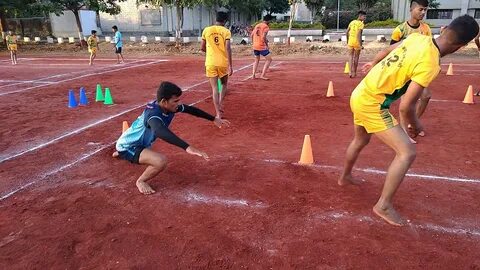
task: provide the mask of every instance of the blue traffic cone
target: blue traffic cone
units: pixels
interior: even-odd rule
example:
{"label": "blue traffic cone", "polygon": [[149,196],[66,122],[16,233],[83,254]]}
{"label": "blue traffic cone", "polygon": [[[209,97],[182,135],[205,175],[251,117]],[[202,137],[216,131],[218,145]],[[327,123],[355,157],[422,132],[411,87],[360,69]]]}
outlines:
{"label": "blue traffic cone", "polygon": [[70,108],[74,108],[78,106],[74,93],[74,91],[73,90],[69,90],[69,100],[68,107]]}
{"label": "blue traffic cone", "polygon": [[88,101],[85,90],[85,87],[81,87],[80,90],[80,98],[79,105],[88,105]]}

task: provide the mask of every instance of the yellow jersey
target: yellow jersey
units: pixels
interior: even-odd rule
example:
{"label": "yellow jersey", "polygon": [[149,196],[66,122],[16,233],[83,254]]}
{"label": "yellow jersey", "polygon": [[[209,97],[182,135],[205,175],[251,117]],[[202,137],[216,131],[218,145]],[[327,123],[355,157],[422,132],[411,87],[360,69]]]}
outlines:
{"label": "yellow jersey", "polygon": [[349,32],[348,41],[349,45],[354,44],[359,44],[358,35],[359,32],[364,29],[364,24],[362,21],[358,20],[354,20],[349,24],[348,28],[350,29]]}
{"label": "yellow jersey", "polygon": [[87,41],[88,45],[88,49],[97,48],[98,44],[97,38],[93,36],[90,36]]}
{"label": "yellow jersey", "polygon": [[356,88],[355,91],[359,102],[364,105],[380,105],[380,109],[388,109],[390,104],[402,96],[408,88],[409,84],[413,81],[424,87],[428,87],[431,82],[436,78],[440,71],[440,53],[438,47],[435,42],[431,37],[415,33],[407,38],[395,49],[372,69]]}
{"label": "yellow jersey", "polygon": [[410,26],[410,25],[407,21],[403,23],[396,27],[392,33],[391,39],[396,42],[400,41],[408,37],[410,34],[417,33],[422,34],[420,35],[432,36],[431,30],[428,24],[424,23],[425,22],[420,22],[419,26],[415,27]]}
{"label": "yellow jersey", "polygon": [[17,37],[14,35],[7,35],[6,37],[7,45],[12,45],[17,44]]}
{"label": "yellow jersey", "polygon": [[204,29],[202,35],[202,39],[206,41],[206,57],[205,66],[228,67],[228,57],[226,47],[226,41],[231,39],[231,33],[228,29],[223,26],[218,25],[214,25],[208,27]]}

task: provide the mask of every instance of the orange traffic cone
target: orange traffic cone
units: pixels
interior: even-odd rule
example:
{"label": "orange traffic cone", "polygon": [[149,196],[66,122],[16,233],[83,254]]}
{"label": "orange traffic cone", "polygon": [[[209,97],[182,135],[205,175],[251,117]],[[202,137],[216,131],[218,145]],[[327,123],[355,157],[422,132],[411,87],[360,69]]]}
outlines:
{"label": "orange traffic cone", "polygon": [[454,75],[453,72],[453,64],[451,63],[450,62],[448,70],[446,75]]}
{"label": "orange traffic cone", "polygon": [[298,163],[302,165],[311,165],[314,163],[313,156],[312,148],[311,144],[310,135],[305,135],[304,141],[301,154],[300,160]]}
{"label": "orange traffic cone", "polygon": [[334,82],[330,81],[328,86],[327,95],[325,96],[329,97],[333,97],[335,96],[333,87],[333,83]]}
{"label": "orange traffic cone", "polygon": [[466,94],[464,98],[463,103],[468,104],[474,104],[474,100],[473,89],[472,85],[470,85],[467,90]]}
{"label": "orange traffic cone", "polygon": [[122,133],[124,133],[129,127],[129,126],[127,121],[123,121],[122,126]]}

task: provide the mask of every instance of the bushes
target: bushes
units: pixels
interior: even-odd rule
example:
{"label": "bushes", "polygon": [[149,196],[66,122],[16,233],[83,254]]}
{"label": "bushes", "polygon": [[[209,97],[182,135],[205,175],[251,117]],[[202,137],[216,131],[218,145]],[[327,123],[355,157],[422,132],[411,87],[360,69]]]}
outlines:
{"label": "bushes", "polygon": [[[389,7],[378,7],[367,11],[367,16],[366,23],[374,21],[383,21],[392,18],[391,11]],[[337,10],[325,10],[321,16],[321,21],[324,26],[329,29],[335,29],[337,26]],[[340,11],[340,29],[346,29],[351,21],[357,19],[358,15],[356,10],[354,11]]]}
{"label": "bushes", "polygon": [[378,21],[374,21],[366,24],[365,27],[366,28],[394,28],[401,24],[401,22],[391,19],[386,19],[388,20]]}
{"label": "bushes", "polygon": [[[305,23],[293,22],[292,25],[292,29],[320,29],[324,30],[326,28],[320,23],[313,23],[315,24]],[[289,22],[271,22],[269,25],[270,29],[274,30],[283,29],[288,29],[289,25]]]}

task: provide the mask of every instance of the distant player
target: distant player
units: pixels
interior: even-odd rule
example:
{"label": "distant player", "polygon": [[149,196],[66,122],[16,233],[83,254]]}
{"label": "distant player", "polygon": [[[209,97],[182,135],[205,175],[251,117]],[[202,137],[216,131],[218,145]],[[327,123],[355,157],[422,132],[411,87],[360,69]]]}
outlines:
{"label": "distant player", "polygon": [[115,24],[112,28],[112,31],[113,29],[115,35],[114,38],[114,44],[115,52],[117,56],[117,64],[125,63],[124,62],[124,60],[122,52],[123,43],[122,39],[122,35],[119,30],[118,32],[118,28]]}
{"label": "distant player", "polygon": [[146,169],[136,182],[137,187],[141,193],[146,195],[155,193],[155,190],[146,182],[152,179],[166,168],[167,164],[167,158],[162,154],[150,149],[154,141],[159,138],[169,143],[177,146],[185,150],[188,154],[200,156],[207,160],[209,159],[206,153],[195,148],[176,136],[169,128],[170,125],[176,113],[187,113],[211,121],[219,127],[225,126],[229,126],[229,122],[213,116],[193,106],[185,105],[180,103],[180,97],[183,91],[176,85],[169,82],[162,82],[157,92],[157,100],[146,105],[144,111],[120,137],[116,144],[116,152],[112,155],[128,161],[135,164],[147,165]]}
{"label": "distant player", "polygon": [[261,74],[260,79],[267,80],[269,79],[265,76],[272,61],[271,53],[269,50],[267,35],[269,30],[269,24],[273,17],[269,15],[265,15],[262,22],[256,25],[251,33],[251,37],[253,42],[253,51],[255,58],[253,69],[252,78],[255,79],[256,77],[256,73],[261,56],[265,57],[266,61],[264,65],[263,70]]}
{"label": "distant player", "polygon": [[18,51],[17,39],[16,35],[13,35],[12,31],[8,31],[8,35],[6,36],[7,48],[10,53],[12,65],[17,65],[17,49]]}
{"label": "distant player", "polygon": [[[228,14],[224,12],[218,12],[215,24],[204,29],[202,35],[201,51],[206,52],[205,69],[206,67],[206,76],[209,80],[212,90],[212,95],[217,118],[222,118],[224,111],[224,99],[228,91],[228,79],[233,73],[233,68],[231,46],[231,32],[224,26],[228,18]],[[218,84],[218,80],[221,80],[222,90],[219,94]]]}
{"label": "distant player", "polygon": [[347,43],[350,56],[350,78],[356,77],[356,73],[357,71],[360,53],[363,47],[362,35],[364,27],[364,22],[366,18],[366,12],[362,11],[358,11],[358,18],[350,23],[347,29]]}
{"label": "distant player", "polygon": [[93,65],[93,62],[96,57],[96,55],[98,51],[98,44],[96,32],[97,31],[93,30],[91,32],[91,36],[89,37],[87,41],[88,45],[88,50],[90,54],[90,59],[89,64],[90,66]]}
{"label": "distant player", "polygon": [[[352,169],[361,151],[369,142],[372,134],[376,135],[380,140],[395,151],[396,155],[389,167],[381,196],[372,211],[392,225],[404,225],[403,219],[393,206],[393,198],[416,156],[416,148],[408,138],[417,136],[423,129],[416,113],[415,106],[424,89],[437,77],[441,69],[440,64],[440,58],[453,53],[473,40],[479,32],[479,26],[472,17],[465,15],[454,19],[441,35],[435,40],[428,36],[414,33],[400,43],[395,44],[378,54],[373,61],[364,65],[364,71],[370,71],[352,93],[350,104],[353,115],[355,136],[347,150],[344,170],[338,181],[338,185],[359,184],[352,176]],[[405,127],[409,125],[408,135],[403,128],[399,126],[396,120],[389,112],[390,105],[402,96],[400,104],[400,119]],[[384,159],[381,153],[377,158]]]}
{"label": "distant player", "polygon": [[[427,12],[429,4],[429,0],[412,0],[410,6],[410,11],[411,15],[410,19],[396,27],[392,33],[391,45],[406,39],[409,35],[413,33],[417,33],[431,37],[432,33],[430,28],[428,24],[424,23],[423,20]],[[431,98],[431,93],[429,89],[425,87],[417,105],[416,112],[418,118],[421,118],[425,111]],[[422,131],[419,135],[423,137],[426,134]],[[413,143],[417,143],[413,139],[412,140]]]}

